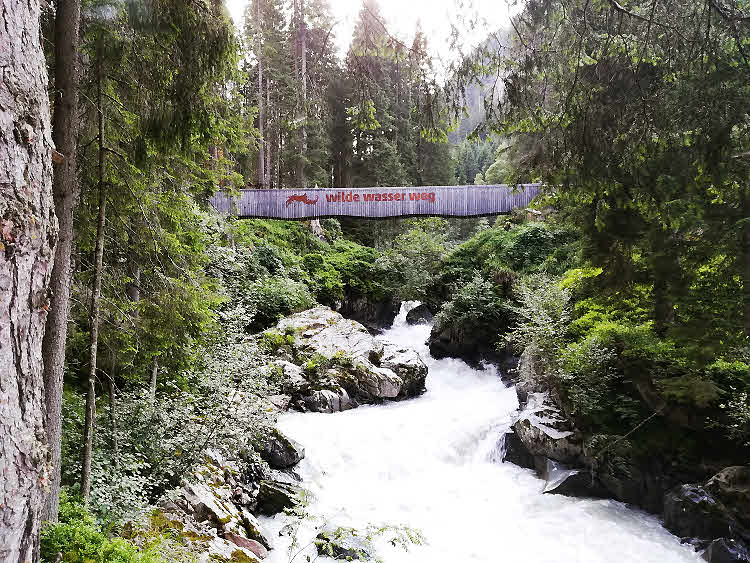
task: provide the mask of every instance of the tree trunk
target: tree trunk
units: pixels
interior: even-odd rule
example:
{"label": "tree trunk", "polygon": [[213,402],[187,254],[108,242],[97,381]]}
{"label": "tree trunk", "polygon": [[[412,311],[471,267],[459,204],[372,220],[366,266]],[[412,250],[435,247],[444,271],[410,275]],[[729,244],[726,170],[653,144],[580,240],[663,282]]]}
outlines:
{"label": "tree trunk", "polygon": [[307,83],[306,44],[305,0],[299,0],[298,29],[299,58],[300,58],[299,68],[300,68],[299,84],[301,105],[300,105],[298,118],[302,119],[300,127],[300,141],[297,168],[297,177],[298,187],[302,189],[306,188],[307,181],[305,172],[305,168],[307,149],[307,133],[306,129],[307,109]]}
{"label": "tree trunk", "polygon": [[158,364],[158,357],[154,355],[152,362],[152,366],[150,383],[149,398],[149,404],[152,410],[155,406],[156,392],[157,386]]}
{"label": "tree trunk", "polygon": [[743,222],[741,232],[741,248],[740,255],[741,265],[740,265],[743,284],[743,323],[744,335],[746,339],[750,340],[750,187],[745,186],[742,190],[741,195],[741,205]]}
{"label": "tree trunk", "polygon": [[79,191],[76,159],[77,153],[78,119],[78,72],[80,5],[79,0],[59,0],[56,4],[55,29],[55,95],[52,136],[57,150],[65,159],[55,167],[53,182],[55,210],[59,227],[59,237],[51,279],[52,299],[43,344],[43,349],[47,436],[51,457],[50,485],[42,515],[43,520],[56,521],[58,516],[61,471],[61,409],[66,340],[72,278],[71,256],[73,240],[73,207]]}
{"label": "tree trunk", "polygon": [[49,303],[48,286],[52,269],[57,231],[52,192],[52,145],[45,59],[41,46],[39,25],[40,7],[38,0],[4,0],[0,14],[1,41],[0,132],[0,508],[0,561],[11,563],[37,561],[41,510],[45,500],[44,488],[49,481],[48,451],[46,442],[42,344]]}
{"label": "tree trunk", "polygon": [[104,233],[106,217],[106,197],[104,171],[105,160],[104,131],[104,117],[102,103],[102,68],[100,59],[98,64],[97,75],[98,135],[99,152],[98,159],[99,193],[97,230],[95,252],[95,267],[89,314],[90,341],[89,346],[89,366],[86,401],[84,439],[83,464],[81,478],[81,492],[84,500],[88,500],[90,492],[92,455],[96,408],[96,375],[100,300],[103,270]]}
{"label": "tree trunk", "polygon": [[113,448],[115,465],[118,465],[119,455],[119,446],[117,420],[116,412],[117,408],[117,402],[115,379],[114,381],[116,366],[116,355],[113,347],[110,351],[110,370],[108,376],[108,384],[110,428]]}
{"label": "tree trunk", "polygon": [[264,131],[264,103],[263,80],[262,45],[262,23],[261,0],[256,0],[256,22],[258,26],[257,34],[256,53],[258,60],[258,130],[259,134],[258,161],[258,182],[261,187],[266,187],[265,161],[264,146],[265,142]]}
{"label": "tree trunk", "polygon": [[[272,144],[270,140],[273,138],[269,119],[266,125],[266,137],[263,139],[266,146],[265,151],[266,161],[264,169],[266,176],[265,183],[266,187],[272,187],[271,171],[271,148]],[[270,93],[271,85],[269,80],[266,80],[266,115],[272,115],[270,99]]]}

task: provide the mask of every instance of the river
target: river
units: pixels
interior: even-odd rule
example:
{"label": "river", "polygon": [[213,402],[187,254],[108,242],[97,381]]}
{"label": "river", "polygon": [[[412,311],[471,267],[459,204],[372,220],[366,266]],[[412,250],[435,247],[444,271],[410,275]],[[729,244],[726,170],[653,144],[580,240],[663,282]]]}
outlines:
{"label": "river", "polygon": [[[306,457],[297,468],[313,498],[307,509],[315,517],[301,527],[296,539],[303,548],[314,536],[314,527],[325,523],[363,528],[369,524],[405,525],[420,530],[426,542],[407,551],[380,543],[377,554],[387,563],[502,563],[531,562],[670,563],[702,561],[696,554],[664,529],[657,518],[614,501],[571,498],[541,493],[545,483],[528,470],[500,461],[501,437],[518,405],[513,387],[505,387],[493,370],[476,370],[457,360],[431,358],[425,344],[430,327],[406,325],[404,306],[393,326],[383,337],[416,349],[428,365],[427,390],[421,397],[403,402],[364,407],[337,414],[291,413],[280,417],[279,428],[306,447]],[[284,515],[263,519],[275,545],[267,562],[289,563],[289,537],[277,534],[289,520]],[[311,546],[296,557],[295,563],[315,559]]]}

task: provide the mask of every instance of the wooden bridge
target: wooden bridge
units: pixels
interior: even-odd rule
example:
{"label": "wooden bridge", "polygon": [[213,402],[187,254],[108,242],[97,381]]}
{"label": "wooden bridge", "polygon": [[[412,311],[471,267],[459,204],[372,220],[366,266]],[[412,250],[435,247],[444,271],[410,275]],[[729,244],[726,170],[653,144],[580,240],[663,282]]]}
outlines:
{"label": "wooden bridge", "polygon": [[509,213],[513,209],[527,207],[540,190],[540,184],[526,184],[517,186],[499,185],[344,188],[294,190],[286,189],[253,189],[241,190],[238,196],[231,197],[221,191],[211,198],[211,205],[220,212],[246,218],[304,219],[341,216],[371,218],[415,216],[471,217]]}

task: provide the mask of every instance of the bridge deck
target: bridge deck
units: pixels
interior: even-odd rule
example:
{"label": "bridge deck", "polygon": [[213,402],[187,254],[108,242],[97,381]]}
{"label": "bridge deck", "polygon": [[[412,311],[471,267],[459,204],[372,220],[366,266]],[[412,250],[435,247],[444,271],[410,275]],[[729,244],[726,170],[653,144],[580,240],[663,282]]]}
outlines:
{"label": "bridge deck", "polygon": [[539,192],[540,184],[526,184],[518,186],[498,185],[393,187],[311,189],[301,190],[279,189],[256,189],[240,190],[239,196],[230,197],[220,192],[211,199],[211,203],[220,213],[236,215],[241,218],[264,218],[297,219],[344,216],[370,218],[409,216],[419,216],[468,217],[508,213],[513,209],[526,207]]}

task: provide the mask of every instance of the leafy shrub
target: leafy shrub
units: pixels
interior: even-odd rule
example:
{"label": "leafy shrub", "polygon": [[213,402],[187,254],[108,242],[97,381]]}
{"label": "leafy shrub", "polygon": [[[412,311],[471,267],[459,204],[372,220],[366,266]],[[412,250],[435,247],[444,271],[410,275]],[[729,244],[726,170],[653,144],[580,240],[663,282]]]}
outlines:
{"label": "leafy shrub", "polygon": [[307,286],[303,283],[280,277],[268,277],[249,284],[244,300],[251,317],[248,321],[247,328],[251,331],[255,332],[271,326],[284,316],[307,309],[313,306],[315,302]]}
{"label": "leafy shrub", "polygon": [[309,275],[309,279],[308,284],[319,302],[331,306],[343,298],[344,286],[341,275],[327,260],[321,253],[312,253],[304,256],[302,262],[304,268]]}
{"label": "leafy shrub", "polygon": [[425,300],[433,278],[437,273],[445,250],[447,222],[441,219],[426,219],[411,222],[411,229],[397,236],[391,249],[378,259],[378,266],[382,272],[387,272],[396,296],[402,300]]}
{"label": "leafy shrub", "polygon": [[521,272],[530,271],[543,263],[546,259],[556,248],[559,242],[559,236],[542,224],[533,224],[521,228],[510,239],[503,253],[503,258],[511,269]]}
{"label": "leafy shrub", "polygon": [[437,333],[447,330],[464,334],[472,341],[490,349],[497,340],[498,336],[509,327],[511,320],[511,314],[506,301],[497,291],[497,286],[477,271],[471,281],[459,288],[453,296],[443,307],[435,317],[433,330]]}
{"label": "leafy shrub", "polygon": [[253,256],[262,267],[271,275],[277,275],[283,272],[284,266],[280,253],[274,246],[264,244],[256,247],[253,252]]}
{"label": "leafy shrub", "polygon": [[120,538],[109,539],[98,526],[93,516],[79,500],[71,498],[63,488],[60,498],[60,510],[58,523],[45,525],[42,531],[40,549],[42,563],[50,563],[55,562],[60,552],[63,563],[161,563],[163,560],[154,548],[139,552],[137,547]]}

